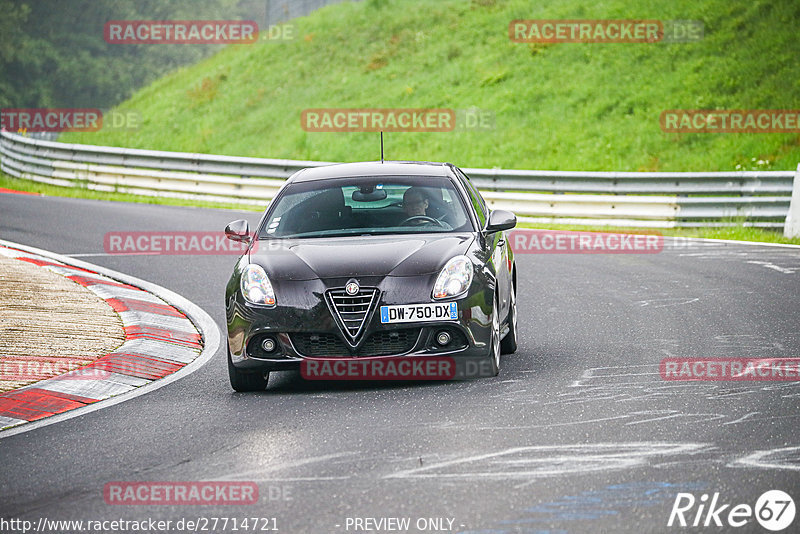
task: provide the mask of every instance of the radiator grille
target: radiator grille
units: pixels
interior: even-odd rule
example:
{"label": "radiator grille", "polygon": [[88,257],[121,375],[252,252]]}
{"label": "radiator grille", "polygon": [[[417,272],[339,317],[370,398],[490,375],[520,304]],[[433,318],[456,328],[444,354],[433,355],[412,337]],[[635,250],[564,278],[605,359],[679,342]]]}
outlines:
{"label": "radiator grille", "polygon": [[337,335],[329,333],[294,333],[290,334],[293,345],[300,355],[311,357],[337,357],[341,356],[348,357],[352,356],[363,357],[401,355],[411,351],[414,347],[420,335],[421,328],[405,329],[375,332],[367,338],[362,346],[357,350],[350,349]]}

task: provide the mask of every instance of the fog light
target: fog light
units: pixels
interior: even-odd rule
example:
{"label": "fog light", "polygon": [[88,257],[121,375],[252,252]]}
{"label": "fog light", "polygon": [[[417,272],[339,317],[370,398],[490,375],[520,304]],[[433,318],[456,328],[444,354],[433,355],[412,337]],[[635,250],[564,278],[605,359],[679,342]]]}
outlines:
{"label": "fog light", "polygon": [[436,339],[437,343],[441,346],[445,346],[450,343],[451,339],[451,337],[449,333],[445,331],[441,331],[437,334]]}
{"label": "fog light", "polygon": [[272,352],[274,351],[276,347],[276,343],[274,339],[268,337],[263,340],[261,345],[264,351],[268,353]]}

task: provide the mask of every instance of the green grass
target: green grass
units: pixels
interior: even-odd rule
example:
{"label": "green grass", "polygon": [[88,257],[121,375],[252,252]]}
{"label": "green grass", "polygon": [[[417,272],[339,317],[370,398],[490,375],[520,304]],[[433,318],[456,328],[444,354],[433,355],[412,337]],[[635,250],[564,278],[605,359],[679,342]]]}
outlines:
{"label": "green grass", "polygon": [[[63,135],[68,142],[233,155],[333,161],[375,160],[380,156],[377,133],[306,133],[300,126],[300,113],[307,108],[348,107],[480,108],[495,113],[495,128],[489,131],[460,131],[445,133],[391,133],[386,136],[387,158],[450,161],[464,167],[501,167],[519,169],[666,171],[674,170],[795,169],[800,159],[800,134],[668,134],[661,131],[658,118],[664,109],[797,109],[800,93],[800,46],[795,35],[800,6],[795,0],[672,0],[609,0],[592,4],[577,0],[535,2],[528,0],[368,0],[329,6],[297,21],[298,37],[295,41],[229,47],[200,64],[174,72],[138,92],[118,109],[139,111],[145,119],[137,132],[106,131]],[[705,39],[693,43],[528,45],[509,41],[508,22],[517,19],[701,19],[705,24]]]}

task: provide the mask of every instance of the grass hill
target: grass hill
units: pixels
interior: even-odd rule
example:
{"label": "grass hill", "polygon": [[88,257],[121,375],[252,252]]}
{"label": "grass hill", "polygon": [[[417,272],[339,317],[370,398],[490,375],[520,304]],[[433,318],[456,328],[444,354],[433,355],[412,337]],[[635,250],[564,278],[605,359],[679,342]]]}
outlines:
{"label": "grass hill", "polygon": [[[448,160],[465,167],[585,170],[683,170],[794,169],[800,161],[800,134],[663,133],[658,122],[665,109],[800,109],[800,46],[796,38],[800,4],[794,0],[670,0],[605,0],[590,5],[582,0],[369,0],[330,6],[295,21],[298,35],[293,41],[231,46],[199,64],[178,70],[141,90],[117,109],[138,111],[145,119],[138,132],[67,133],[59,140],[82,143],[233,155],[333,161],[376,160],[380,154],[377,133],[311,133],[301,129],[300,114],[307,108],[477,108],[495,113],[493,130],[437,133],[390,133],[386,139],[388,159]],[[521,44],[510,41],[507,27],[512,19],[694,19],[704,21],[705,38],[691,43],[609,44]]]}

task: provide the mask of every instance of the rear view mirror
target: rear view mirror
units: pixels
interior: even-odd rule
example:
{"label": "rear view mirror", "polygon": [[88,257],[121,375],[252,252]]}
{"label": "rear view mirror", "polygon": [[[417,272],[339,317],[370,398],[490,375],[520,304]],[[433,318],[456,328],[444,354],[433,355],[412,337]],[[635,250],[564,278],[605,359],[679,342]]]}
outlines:
{"label": "rear view mirror", "polygon": [[387,194],[386,190],[382,189],[375,189],[370,192],[354,191],[352,195],[352,200],[358,202],[375,202],[383,200],[387,198]]}
{"label": "rear view mirror", "polygon": [[248,243],[251,239],[249,231],[249,223],[245,220],[237,220],[228,224],[225,229],[225,234],[227,238],[233,241]]}

